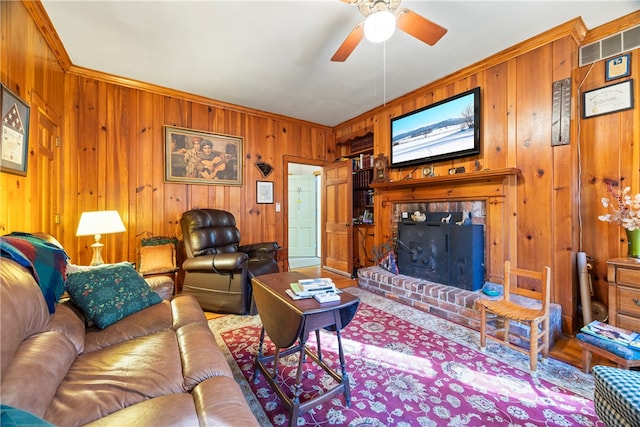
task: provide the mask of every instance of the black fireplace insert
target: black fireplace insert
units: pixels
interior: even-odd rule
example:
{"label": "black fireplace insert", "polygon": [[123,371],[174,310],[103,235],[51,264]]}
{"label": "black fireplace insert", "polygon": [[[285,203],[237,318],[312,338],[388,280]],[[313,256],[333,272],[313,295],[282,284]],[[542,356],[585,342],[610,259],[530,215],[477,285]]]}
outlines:
{"label": "black fireplace insert", "polygon": [[425,222],[415,222],[407,219],[398,224],[398,267],[401,274],[434,282],[474,291],[479,290],[483,285],[485,280],[484,251],[484,226],[478,224],[458,225],[462,220],[462,212],[428,213]]}

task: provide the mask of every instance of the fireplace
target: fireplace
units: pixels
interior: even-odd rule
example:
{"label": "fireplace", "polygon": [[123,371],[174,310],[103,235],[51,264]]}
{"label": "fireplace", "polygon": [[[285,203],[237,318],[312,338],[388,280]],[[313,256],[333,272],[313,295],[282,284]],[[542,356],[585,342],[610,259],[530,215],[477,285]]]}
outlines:
{"label": "fireplace", "polygon": [[427,212],[425,222],[416,222],[406,219],[398,224],[397,251],[399,270],[405,275],[459,288],[474,291],[479,290],[484,283],[485,276],[484,267],[484,240],[483,225],[477,224],[463,223],[463,212]]}

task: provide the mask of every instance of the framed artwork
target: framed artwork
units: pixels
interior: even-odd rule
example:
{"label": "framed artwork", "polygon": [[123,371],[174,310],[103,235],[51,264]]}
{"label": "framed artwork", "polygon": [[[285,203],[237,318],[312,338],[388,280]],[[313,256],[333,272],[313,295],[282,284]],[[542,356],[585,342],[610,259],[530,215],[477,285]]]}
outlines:
{"label": "framed artwork", "polygon": [[165,182],[212,185],[242,185],[243,169],[243,139],[239,137],[218,134],[175,127],[165,126]]}
{"label": "framed artwork", "polygon": [[605,77],[606,81],[608,81],[616,79],[630,75],[630,54],[625,54],[620,56],[606,60],[605,63]]}
{"label": "framed artwork", "polygon": [[257,181],[257,186],[256,190],[257,198],[257,203],[264,204],[270,204],[274,203],[274,183],[270,181]]}
{"label": "framed artwork", "polygon": [[633,80],[630,79],[625,81],[589,91],[583,93],[583,118],[588,118],[633,108]]}
{"label": "framed artwork", "polygon": [[12,92],[5,85],[0,84],[1,117],[0,146],[0,171],[19,175],[26,176],[27,172],[28,147],[29,135],[29,120],[30,108],[25,102]]}

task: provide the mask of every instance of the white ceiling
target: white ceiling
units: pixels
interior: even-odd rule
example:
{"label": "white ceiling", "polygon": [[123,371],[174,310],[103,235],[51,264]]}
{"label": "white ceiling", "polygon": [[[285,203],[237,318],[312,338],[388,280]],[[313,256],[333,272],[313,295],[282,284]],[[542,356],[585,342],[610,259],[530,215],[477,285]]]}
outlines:
{"label": "white ceiling", "polygon": [[398,30],[387,43],[374,44],[363,39],[345,63],[330,62],[331,57],[355,25],[364,19],[356,6],[334,0],[271,1],[267,0],[151,1],[82,0],[78,1],[41,0],[74,65],[162,86],[230,103],[326,125],[333,126],[572,19],[581,16],[589,29],[639,9],[639,0],[569,1],[463,1],[447,0],[403,1],[400,7],[407,7],[449,30],[433,48]]}

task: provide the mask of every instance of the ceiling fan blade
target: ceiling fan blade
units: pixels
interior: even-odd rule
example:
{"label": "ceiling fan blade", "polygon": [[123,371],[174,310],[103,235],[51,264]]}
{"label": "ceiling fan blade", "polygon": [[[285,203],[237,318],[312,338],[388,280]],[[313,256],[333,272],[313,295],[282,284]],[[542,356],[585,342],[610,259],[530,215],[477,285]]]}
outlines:
{"label": "ceiling fan blade", "polygon": [[438,42],[448,30],[439,25],[406,8],[397,10],[397,27],[406,33],[432,46]]}
{"label": "ceiling fan blade", "polygon": [[349,56],[364,37],[364,23],[362,22],[357,24],[342,44],[338,49],[331,59],[331,61],[338,62],[344,62]]}

